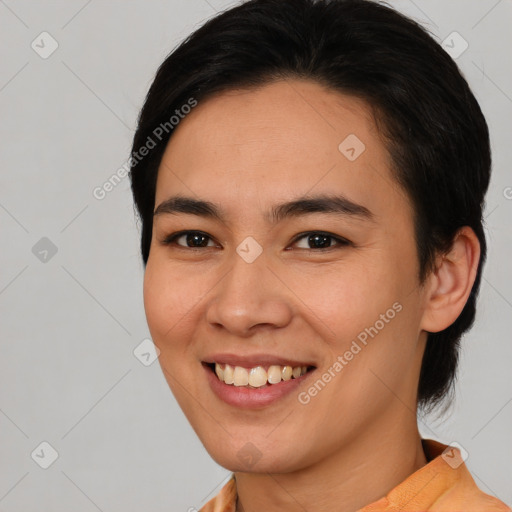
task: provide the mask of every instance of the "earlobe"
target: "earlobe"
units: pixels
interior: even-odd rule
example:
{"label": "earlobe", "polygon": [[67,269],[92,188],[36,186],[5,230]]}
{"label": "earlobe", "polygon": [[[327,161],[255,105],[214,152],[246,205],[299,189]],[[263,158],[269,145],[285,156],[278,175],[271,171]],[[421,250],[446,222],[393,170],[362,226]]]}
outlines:
{"label": "earlobe", "polygon": [[473,230],[469,226],[464,226],[457,232],[451,248],[447,253],[439,255],[436,265],[436,270],[429,275],[425,308],[420,329],[430,332],[440,332],[455,322],[465,306],[476,277],[480,256],[480,244]]}

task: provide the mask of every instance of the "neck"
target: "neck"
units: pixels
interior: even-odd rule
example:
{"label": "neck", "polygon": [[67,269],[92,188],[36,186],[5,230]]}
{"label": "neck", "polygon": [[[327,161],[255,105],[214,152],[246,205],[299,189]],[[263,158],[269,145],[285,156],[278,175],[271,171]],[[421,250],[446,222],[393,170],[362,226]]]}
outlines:
{"label": "neck", "polygon": [[[379,421],[378,426],[371,428],[329,456],[312,465],[290,473],[235,473],[238,496],[236,512],[254,512],[260,510],[283,510],[294,512],[325,510],[335,510],[339,512],[353,512],[381,498],[427,462],[423,451],[415,417],[408,411],[410,417],[406,419],[394,417],[394,421],[385,426]],[[395,425],[402,425],[399,430]]]}

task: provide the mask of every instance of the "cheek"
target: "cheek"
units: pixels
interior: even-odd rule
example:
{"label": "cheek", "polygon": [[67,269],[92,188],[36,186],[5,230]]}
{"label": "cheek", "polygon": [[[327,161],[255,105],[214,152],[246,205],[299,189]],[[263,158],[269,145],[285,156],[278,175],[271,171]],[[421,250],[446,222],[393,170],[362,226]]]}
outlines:
{"label": "cheek", "polygon": [[386,390],[375,375],[386,374],[394,385],[409,372],[416,359],[418,328],[418,295],[414,292],[415,278],[414,261],[398,264],[396,258],[373,251],[372,256],[359,263],[355,258],[350,264],[333,266],[330,272],[326,267],[290,276],[289,281],[295,283],[294,291],[306,306],[301,308],[302,314],[308,318],[308,322],[326,343],[323,347],[329,349],[324,362],[327,368],[341,358],[342,369],[336,373],[335,383],[329,387],[333,395],[328,392],[324,394],[325,400],[353,405],[359,403],[362,397],[382,397]]}
{"label": "cheek", "polygon": [[293,283],[293,289],[296,295],[305,305],[302,310],[326,335],[325,339],[341,346],[355,337],[360,331],[376,322],[381,314],[385,313],[400,297],[401,282],[387,270],[384,260],[379,261],[376,257],[358,261],[355,257],[353,261],[334,265],[332,267],[322,266],[307,271],[291,273],[286,281]]}
{"label": "cheek", "polygon": [[173,268],[169,264],[149,258],[144,277],[144,307],[149,328],[155,343],[161,350],[177,349],[180,344],[179,340],[185,340],[183,333],[189,330],[192,324],[189,317],[193,317],[194,309],[200,302],[206,291],[208,289],[204,281],[193,277],[188,277],[187,273]]}
{"label": "cheek", "polygon": [[191,385],[187,385],[188,394],[181,383],[190,381],[190,367],[193,357],[190,344],[197,322],[194,313],[203,294],[196,284],[197,279],[182,271],[176,271],[168,261],[162,261],[157,257],[150,258],[145,270],[143,292],[146,317],[151,336],[153,341],[160,351],[159,360],[164,376],[180,406],[186,414],[190,411],[191,405],[189,393],[196,394],[197,390],[192,389]]}

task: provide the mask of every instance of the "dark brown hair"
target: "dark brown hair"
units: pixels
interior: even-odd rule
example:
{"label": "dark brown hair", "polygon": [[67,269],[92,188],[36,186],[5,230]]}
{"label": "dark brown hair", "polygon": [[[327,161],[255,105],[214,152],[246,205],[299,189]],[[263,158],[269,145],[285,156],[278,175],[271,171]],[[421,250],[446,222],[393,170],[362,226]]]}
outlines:
{"label": "dark brown hair", "polygon": [[477,101],[454,61],[422,26],[387,6],[368,0],[251,0],[215,16],[182,42],[165,60],[158,70],[141,111],[133,142],[132,155],[147,144],[149,138],[158,142],[144,158],[131,161],[131,184],[136,207],[142,223],[141,246],[143,262],[147,262],[150,250],[157,172],[166,144],[172,135],[171,117],[192,99],[199,102],[219,92],[241,87],[255,87],[283,77],[312,79],[335,90],[364,99],[377,114],[379,128],[392,158],[395,178],[411,199],[415,211],[414,222],[421,283],[433,269],[435,255],[449,248],[459,227],[471,226],[480,241],[481,255],[477,276],[467,303],[457,320],[442,332],[429,333],[421,370],[418,391],[419,406],[432,408],[451,390],[456,373],[460,339],[474,321],[476,300],[486,253],[482,214],[490,176],[491,160],[488,127]]}

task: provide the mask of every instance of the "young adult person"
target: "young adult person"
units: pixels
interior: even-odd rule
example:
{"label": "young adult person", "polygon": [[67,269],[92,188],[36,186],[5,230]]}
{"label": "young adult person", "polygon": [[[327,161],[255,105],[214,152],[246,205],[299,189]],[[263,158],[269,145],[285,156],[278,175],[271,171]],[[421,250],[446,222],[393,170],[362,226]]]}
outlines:
{"label": "young adult person", "polygon": [[143,106],[134,140],[131,174],[133,196],[142,222],[141,247],[145,268],[144,297],[147,320],[165,377],[182,410],[213,459],[233,472],[233,478],[201,511],[216,511],[505,511],[509,507],[479,490],[466,468],[460,450],[419,436],[416,410],[436,406],[449,395],[455,377],[460,337],[472,325],[486,247],[481,217],[491,164],[488,129],[478,104],[455,63],[421,26],[389,7],[369,0],[250,0],[209,20],[170,54],[159,69]]}

